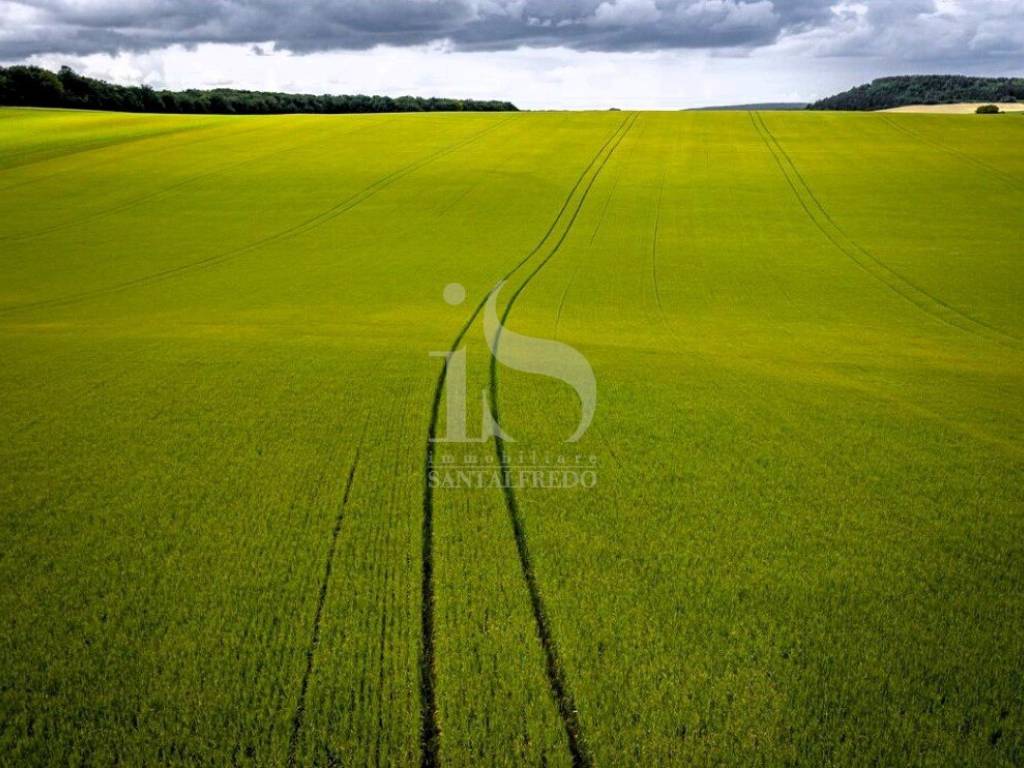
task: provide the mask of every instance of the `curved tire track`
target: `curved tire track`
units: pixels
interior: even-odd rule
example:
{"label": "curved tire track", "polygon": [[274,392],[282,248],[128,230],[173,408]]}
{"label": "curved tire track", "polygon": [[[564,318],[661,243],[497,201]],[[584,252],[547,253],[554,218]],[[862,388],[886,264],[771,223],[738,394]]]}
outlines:
{"label": "curved tire track", "polygon": [[54,298],[0,308],[0,315],[33,309],[63,306],[164,281],[183,274],[212,267],[280,241],[312,231],[356,207],[387,187],[425,166],[466,146],[503,125],[513,118],[507,118],[481,131],[409,164],[381,178],[345,199],[297,224],[242,246],[217,254],[112,285]]}
{"label": "curved tire track", "polygon": [[[573,767],[587,768],[593,764],[579,718],[578,709],[570,689],[533,564],[524,523],[515,492],[510,482],[505,481],[502,489],[513,532],[522,573],[528,592],[538,637],[545,657],[546,675],[567,736]],[[597,180],[620,144],[639,118],[635,116],[622,130],[591,176],[561,234],[549,252],[528,275],[512,295],[505,307],[494,342],[495,352],[500,344],[501,329],[505,327],[516,301],[531,282],[564,245]],[[499,393],[496,356],[492,354],[490,364],[490,400],[495,423],[500,423]],[[495,451],[504,477],[508,478],[511,471],[505,442],[500,434],[495,436]]]}
{"label": "curved tire track", "polygon": [[[214,132],[228,125],[226,122],[219,124],[201,124],[127,138],[121,141],[102,141],[68,152],[56,154],[0,169],[0,178],[6,172],[21,169],[48,162],[54,162],[107,149],[127,148],[148,141],[177,137],[199,131],[199,138],[194,141],[176,143],[149,154],[157,155],[187,146],[192,146],[224,137]],[[103,158],[96,162],[88,164],[85,169],[62,169],[26,179],[0,187],[0,193],[43,182],[67,174],[76,173],[82,170],[93,170],[119,162],[121,158],[115,157]],[[259,131],[259,127],[244,132]]]}
{"label": "curved tire track", "polygon": [[1008,185],[1018,191],[1024,190],[1024,186],[1019,179],[1001,169],[967,153],[930,138],[895,120],[889,115],[881,114],[883,121],[893,128],[899,131],[920,143],[924,143],[969,163],[995,176]]}
{"label": "curved tire track", "polygon": [[[193,175],[147,194],[92,213],[74,220],[62,222],[45,228],[0,237],[0,242],[20,242],[44,236],[57,231],[92,222],[133,208],[199,181],[225,173],[266,159],[271,156],[278,158],[284,154],[313,145],[324,140],[319,138],[312,141],[303,141],[286,148],[266,152],[198,174]],[[372,126],[360,126],[331,137],[332,139],[351,135]],[[240,136],[262,130],[258,127],[238,132],[226,138],[235,139]],[[382,121],[371,127],[378,128],[394,120]],[[221,137],[207,137],[206,140]]]}
{"label": "curved tire track", "polygon": [[298,746],[305,715],[307,694],[315,662],[315,657],[320,641],[322,618],[328,592],[338,540],[359,462],[369,420],[367,417],[347,476],[342,499],[332,529],[324,570],[319,589],[309,645],[306,651],[306,665],[301,682],[298,698],[293,716],[288,752],[287,764],[289,768],[295,768],[297,761]]}
{"label": "curved tire track", "polygon": [[847,235],[816,196],[787,153],[771,132],[759,113],[749,112],[752,124],[769,151],[798,201],[810,220],[833,245],[863,271],[884,285],[894,293],[933,318],[947,325],[1012,349],[1021,350],[1024,341],[1001,330],[954,307],[947,302],[922,288],[890,267]]}
{"label": "curved tire track", "polygon": [[[421,707],[421,768],[434,768],[440,764],[440,729],[437,717],[436,694],[437,689],[435,655],[433,527],[434,489],[431,480],[436,454],[435,449],[441,402],[448,370],[449,358],[445,358],[434,389],[425,451],[424,470],[422,536],[420,689]],[[543,249],[552,236],[586,178],[610,145],[622,132],[630,118],[626,116],[609,136],[577,178],[547,230],[534,248],[502,276],[498,285],[510,279]],[[469,330],[482,311],[490,295],[488,292],[475,307],[456,335],[449,349],[451,355],[457,351]]]}

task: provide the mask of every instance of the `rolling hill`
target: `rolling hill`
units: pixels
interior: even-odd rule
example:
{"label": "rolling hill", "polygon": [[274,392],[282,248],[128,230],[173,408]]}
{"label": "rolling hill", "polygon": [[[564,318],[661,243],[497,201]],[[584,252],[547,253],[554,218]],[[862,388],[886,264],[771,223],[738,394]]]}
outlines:
{"label": "rolling hill", "polygon": [[[805,112],[569,113],[223,116],[0,109],[0,541],[0,747],[11,765],[809,765],[1014,765],[1024,750],[1021,686],[1024,651],[1024,263],[1020,258],[1024,196],[1024,120]],[[512,333],[571,345],[595,373],[598,408],[579,443],[565,443],[581,419],[581,400],[564,381],[489,363],[491,349],[523,342]],[[498,411],[505,441],[432,443],[462,426],[479,437],[482,392]],[[537,479],[583,466],[597,483],[557,487]],[[505,318],[503,336],[484,334],[493,317]],[[469,392],[465,419],[453,408]]]}

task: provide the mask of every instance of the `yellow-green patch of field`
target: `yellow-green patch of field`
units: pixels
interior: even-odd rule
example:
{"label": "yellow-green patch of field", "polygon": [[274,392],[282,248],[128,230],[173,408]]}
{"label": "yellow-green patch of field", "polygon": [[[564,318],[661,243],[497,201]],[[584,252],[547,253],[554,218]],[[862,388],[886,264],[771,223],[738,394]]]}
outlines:
{"label": "yellow-green patch of field", "polygon": [[[1018,245],[1024,232],[1024,120],[837,113],[593,113],[199,117],[0,110],[0,604],[0,748],[11,765],[1017,765],[1024,754],[1024,279]],[[487,390],[510,437],[502,459],[522,466],[560,455],[596,456],[599,482],[591,489],[430,487],[428,472],[450,453],[484,466],[499,461],[495,443],[427,446],[448,424],[437,355],[457,345],[467,351],[468,425],[476,430]],[[478,304],[505,277],[497,307],[511,331],[570,343],[593,365],[599,398],[593,425],[578,444],[567,445],[580,405],[563,382],[489,365]],[[466,286],[467,300],[452,307],[441,294],[454,281]]]}

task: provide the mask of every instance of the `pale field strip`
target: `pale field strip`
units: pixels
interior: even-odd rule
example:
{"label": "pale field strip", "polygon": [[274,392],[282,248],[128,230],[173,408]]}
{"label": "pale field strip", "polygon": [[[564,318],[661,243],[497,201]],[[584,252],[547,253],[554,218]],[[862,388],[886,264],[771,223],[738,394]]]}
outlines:
{"label": "pale field strip", "polygon": [[[975,114],[977,107],[993,102],[975,102],[966,103],[931,105],[912,105],[882,110],[882,112],[903,113],[948,114]],[[1002,112],[1024,112],[1024,103],[997,104]]]}

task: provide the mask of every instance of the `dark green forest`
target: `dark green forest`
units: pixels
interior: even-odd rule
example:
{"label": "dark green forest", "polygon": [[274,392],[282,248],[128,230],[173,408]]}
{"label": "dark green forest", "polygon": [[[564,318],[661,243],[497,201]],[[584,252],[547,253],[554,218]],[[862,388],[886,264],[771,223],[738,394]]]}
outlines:
{"label": "dark green forest", "polygon": [[516,105],[503,101],[481,101],[464,99],[351,95],[318,95],[224,89],[175,91],[155,90],[146,86],[123,86],[80,75],[66,66],[57,73],[35,66],[13,66],[0,69],[0,106],[54,107],[134,112],[224,114],[347,113],[494,111],[517,111]]}
{"label": "dark green forest", "polygon": [[821,110],[868,111],[922,104],[928,105],[973,102],[1011,103],[1024,99],[1024,78],[993,78],[952,75],[914,75],[880,78],[870,83],[824,99],[810,105],[808,109]]}

